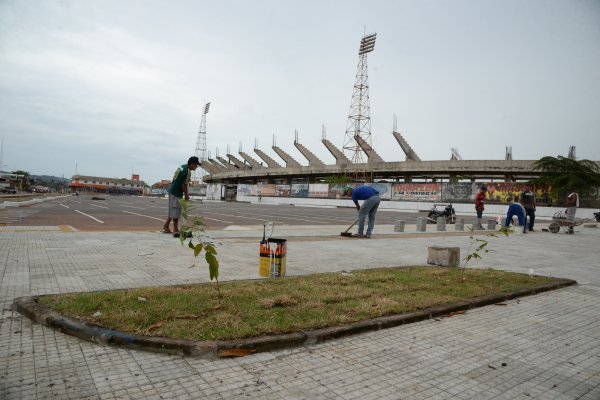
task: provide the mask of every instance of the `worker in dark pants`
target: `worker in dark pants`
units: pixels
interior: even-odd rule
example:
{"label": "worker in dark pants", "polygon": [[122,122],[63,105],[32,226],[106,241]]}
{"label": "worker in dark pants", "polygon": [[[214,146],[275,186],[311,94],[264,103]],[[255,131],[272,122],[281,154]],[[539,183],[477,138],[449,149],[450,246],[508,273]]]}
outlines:
{"label": "worker in dark pants", "polygon": [[528,226],[528,231],[533,231],[534,229],[535,218],[536,204],[535,195],[533,191],[531,186],[527,186],[525,191],[521,195],[521,200],[526,212],[526,217],[530,218],[529,219]]}

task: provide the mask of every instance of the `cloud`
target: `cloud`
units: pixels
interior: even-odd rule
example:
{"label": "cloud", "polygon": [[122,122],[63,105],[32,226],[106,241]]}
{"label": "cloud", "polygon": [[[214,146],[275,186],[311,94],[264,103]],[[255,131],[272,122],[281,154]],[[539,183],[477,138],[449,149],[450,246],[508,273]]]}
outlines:
{"label": "cloud", "polygon": [[173,169],[193,154],[204,102],[212,103],[207,119],[207,148],[224,156],[227,146],[236,154],[240,144],[251,156],[256,137],[262,150],[279,159],[270,148],[275,134],[278,145],[302,163],[307,163],[293,145],[295,129],[299,131],[299,140],[324,161],[332,164],[333,158],[321,143],[323,123],[329,140],[342,147],[358,59],[357,48],[363,29],[379,33],[375,50],[368,58],[373,145],[387,162],[405,159],[391,132],[395,113],[399,130],[423,159],[449,159],[451,147],[457,147],[465,159],[504,158],[504,146],[512,146],[515,157],[528,160],[567,152],[569,145],[577,145],[579,156],[600,160],[599,121],[600,63],[599,3],[485,2],[464,0],[447,4],[377,1],[365,9],[359,1],[307,1],[300,3],[225,1],[216,3],[203,1],[108,1],[98,2],[44,1],[31,8],[26,2],[0,2],[0,127],[5,145],[5,161],[12,168],[43,174],[72,174],[76,163],[81,174],[127,177],[133,169],[150,183],[169,178]]}

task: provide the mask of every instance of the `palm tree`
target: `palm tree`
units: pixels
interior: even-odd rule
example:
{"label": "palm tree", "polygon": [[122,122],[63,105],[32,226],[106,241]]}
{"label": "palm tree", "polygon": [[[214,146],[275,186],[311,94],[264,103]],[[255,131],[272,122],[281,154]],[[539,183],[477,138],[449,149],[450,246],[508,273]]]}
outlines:
{"label": "palm tree", "polygon": [[532,183],[544,184],[549,185],[553,193],[557,195],[571,189],[581,192],[586,192],[592,187],[600,186],[600,165],[593,161],[585,159],[577,160],[561,156],[554,157],[546,156],[537,161],[533,164],[534,168],[541,172],[539,178],[535,179]]}

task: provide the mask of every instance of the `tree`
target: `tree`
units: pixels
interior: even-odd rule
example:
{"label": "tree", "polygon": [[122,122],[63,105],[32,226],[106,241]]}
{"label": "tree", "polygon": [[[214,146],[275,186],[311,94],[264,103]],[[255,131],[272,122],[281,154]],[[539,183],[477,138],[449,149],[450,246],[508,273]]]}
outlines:
{"label": "tree", "polygon": [[329,175],[331,176],[327,176],[324,180],[325,183],[332,185],[338,185],[350,183],[352,182],[352,180],[349,176],[343,175],[344,176],[333,175]]}
{"label": "tree", "polygon": [[30,175],[30,173],[26,171],[20,170],[10,172],[13,174],[22,175],[26,178],[28,178]]}
{"label": "tree", "polygon": [[[203,249],[205,252],[205,259],[209,269],[209,274],[210,280],[216,280],[219,305],[221,304],[221,296],[218,277],[219,275],[219,263],[216,257],[217,253],[216,248],[217,243],[210,236],[205,233],[206,227],[202,217],[198,215],[192,216],[192,225],[187,225],[187,222],[191,206],[190,201],[182,198],[179,202],[182,208],[181,218],[185,221],[180,230],[179,236],[182,247],[185,240],[189,238],[188,247],[194,252],[194,257],[198,257]],[[195,239],[197,243],[192,242]]]}
{"label": "tree", "polygon": [[572,188],[578,191],[586,191],[592,187],[600,186],[600,166],[595,162],[587,159],[577,160],[561,156],[554,157],[546,156],[537,161],[533,164],[534,168],[540,171],[540,177],[534,180],[533,183],[545,184],[550,185],[553,193],[557,195]]}

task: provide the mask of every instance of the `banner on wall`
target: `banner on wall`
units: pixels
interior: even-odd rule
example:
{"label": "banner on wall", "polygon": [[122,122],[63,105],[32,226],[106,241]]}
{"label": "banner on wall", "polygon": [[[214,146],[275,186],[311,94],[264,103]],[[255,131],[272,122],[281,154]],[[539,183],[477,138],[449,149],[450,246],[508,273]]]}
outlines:
{"label": "banner on wall", "polygon": [[338,199],[342,198],[343,194],[343,187],[348,186],[354,187],[357,186],[353,184],[349,184],[345,183],[347,184],[333,184],[329,185],[329,197]]}
{"label": "banner on wall", "polygon": [[309,184],[309,190],[308,197],[319,198],[327,198],[329,194],[329,185],[327,184]]}
{"label": "banner on wall", "polygon": [[291,192],[291,185],[284,184],[282,185],[276,185],[275,188],[275,195],[278,197],[289,197]]}
{"label": "banner on wall", "polygon": [[256,194],[256,185],[246,184],[238,184],[237,187],[237,191],[238,195],[245,196],[255,196]]}
{"label": "banner on wall", "polygon": [[381,183],[375,182],[377,183],[368,183],[367,185],[372,187],[376,189],[379,193],[380,199],[387,200],[391,200],[392,196],[392,190],[391,192],[392,184],[390,183]]}
{"label": "banner on wall", "polygon": [[[491,182],[489,183],[484,183],[487,187],[487,197],[488,202],[499,203],[512,203],[519,196],[521,192],[525,191],[528,184],[524,183],[512,182]],[[475,189],[478,190],[478,187]]]}
{"label": "banner on wall", "polygon": [[256,185],[256,195],[259,196],[275,196],[276,194],[276,185],[274,184],[260,184]]}
{"label": "banner on wall", "polygon": [[444,202],[467,202],[474,201],[475,195],[481,185],[474,186],[472,183],[441,183],[441,200]]}
{"label": "banner on wall", "polygon": [[[462,183],[379,183],[367,184],[379,190],[382,199],[400,201],[415,201],[468,203],[474,201],[474,197],[482,185],[486,185],[488,189],[485,202],[490,203],[510,203],[528,187],[529,183],[513,182],[488,182]],[[326,184],[317,184],[300,183],[288,185],[262,184],[237,184],[237,194],[243,196],[262,196],[330,198],[342,198],[342,191],[345,184],[330,185]],[[532,186],[536,197],[536,203],[540,206],[560,205],[558,199],[552,196],[548,186]],[[595,187],[579,195],[584,207],[600,208],[600,188]],[[206,198],[220,199],[221,184],[208,184]],[[351,184],[354,188],[359,185]]]}
{"label": "banner on wall", "polygon": [[[531,185],[525,182],[490,182],[485,184],[488,190],[486,198],[486,201],[490,203],[507,203],[509,204],[517,200],[521,193],[531,186],[536,198],[536,204],[542,206],[549,206],[553,204],[557,205],[557,202],[550,192],[550,188],[546,186]],[[482,183],[473,184],[473,189],[475,194],[479,189]]]}
{"label": "banner on wall", "polygon": [[292,184],[291,187],[291,196],[294,197],[299,197],[304,198],[308,197],[309,191],[309,184],[307,183],[300,183],[298,184]]}
{"label": "banner on wall", "polygon": [[401,183],[397,184],[393,184],[392,187],[391,200],[404,201],[433,201],[431,202],[441,201],[440,184],[438,183]]}

